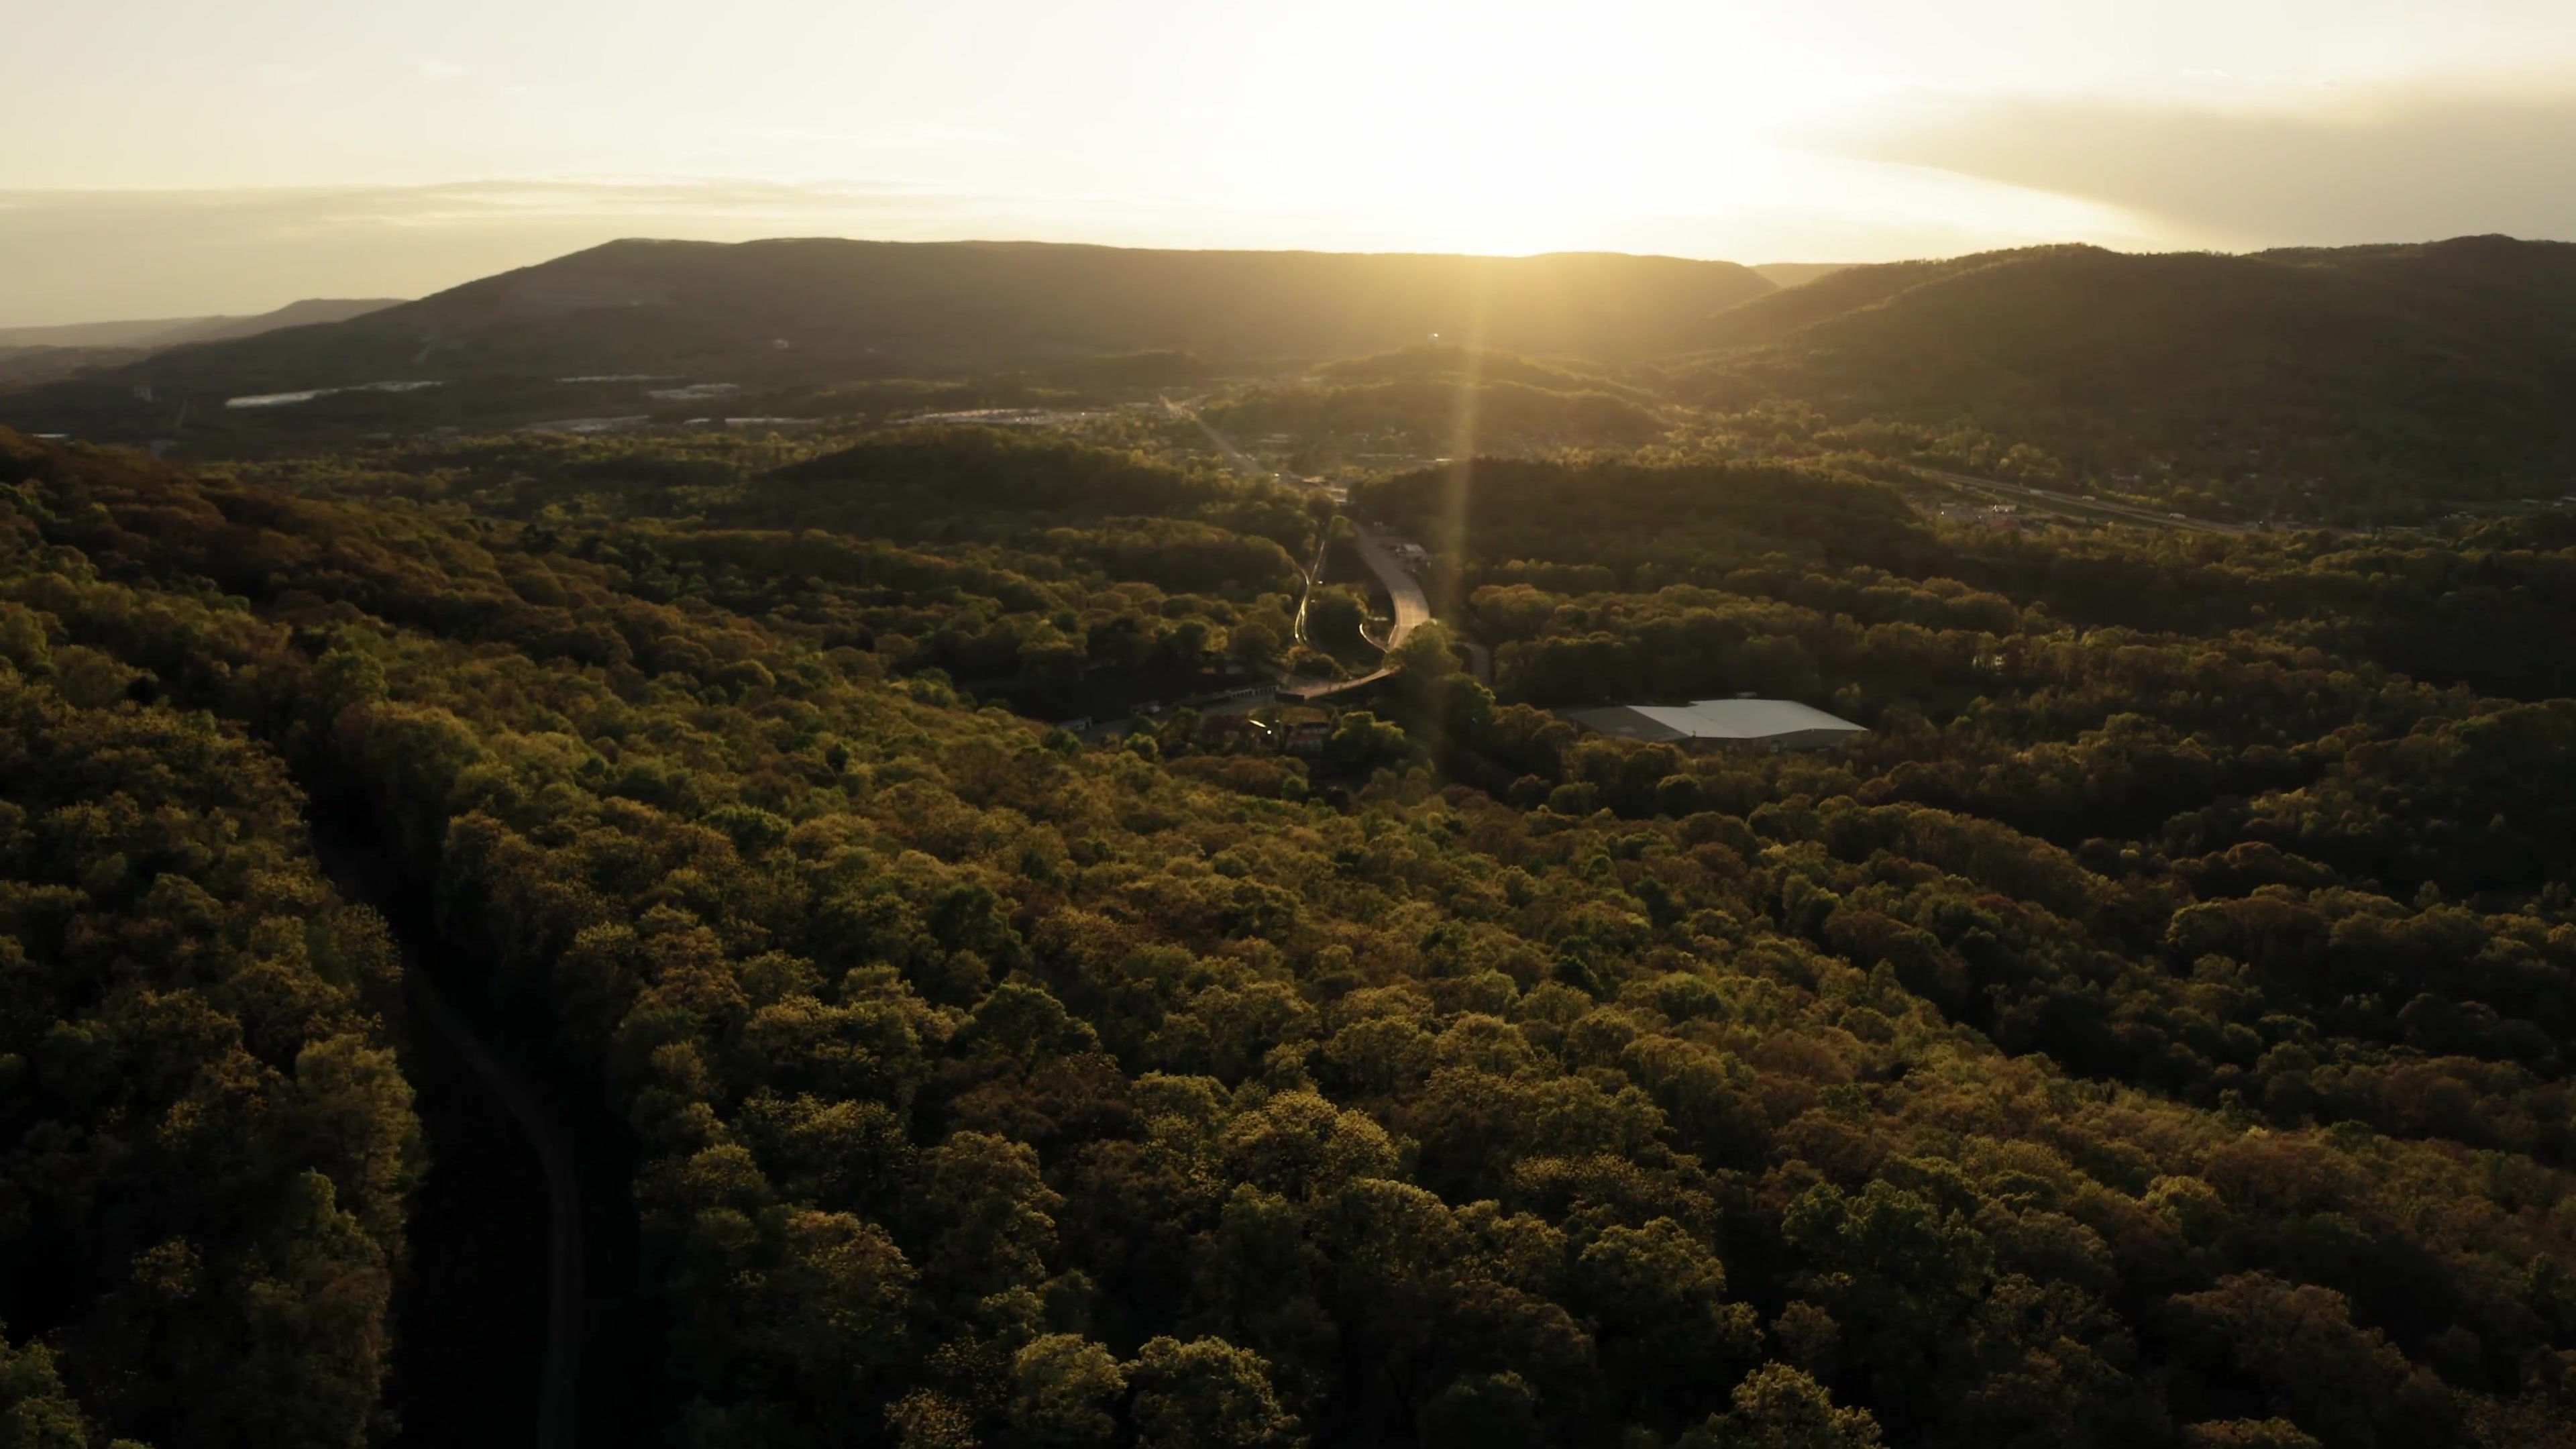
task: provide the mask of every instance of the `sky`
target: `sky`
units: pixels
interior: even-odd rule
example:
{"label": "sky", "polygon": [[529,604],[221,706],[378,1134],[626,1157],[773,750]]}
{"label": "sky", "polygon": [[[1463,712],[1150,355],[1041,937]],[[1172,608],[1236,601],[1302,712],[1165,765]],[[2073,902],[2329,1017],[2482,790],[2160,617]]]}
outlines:
{"label": "sky", "polygon": [[2488,232],[2576,239],[2576,5],[2564,0],[1585,0],[1309,0],[1293,5],[1200,0],[731,0],[449,0],[409,7],[320,0],[1,2],[16,55],[0,169],[0,326],[262,310],[305,296],[412,296],[621,236],[1019,238],[1141,245],[1469,251],[1624,250],[1749,261],[1868,261],[2072,239],[2135,250],[2343,244]]}

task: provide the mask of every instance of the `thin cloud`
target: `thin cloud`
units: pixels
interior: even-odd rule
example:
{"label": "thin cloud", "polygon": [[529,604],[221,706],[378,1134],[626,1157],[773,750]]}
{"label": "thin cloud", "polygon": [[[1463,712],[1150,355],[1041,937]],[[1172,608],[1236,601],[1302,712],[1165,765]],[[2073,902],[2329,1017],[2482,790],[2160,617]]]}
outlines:
{"label": "thin cloud", "polygon": [[923,141],[942,144],[1004,145],[1020,144],[1020,138],[1011,134],[994,130],[943,126],[922,126],[915,129],[914,134]]}
{"label": "thin cloud", "polygon": [[1911,102],[1863,126],[1818,139],[1820,149],[2095,200],[2153,218],[2181,234],[2233,245],[2328,245],[2493,232],[2552,239],[2576,238],[2576,96],[2505,98],[2403,93],[2339,101],[2332,112],[2200,108],[2077,98],[1927,99]]}

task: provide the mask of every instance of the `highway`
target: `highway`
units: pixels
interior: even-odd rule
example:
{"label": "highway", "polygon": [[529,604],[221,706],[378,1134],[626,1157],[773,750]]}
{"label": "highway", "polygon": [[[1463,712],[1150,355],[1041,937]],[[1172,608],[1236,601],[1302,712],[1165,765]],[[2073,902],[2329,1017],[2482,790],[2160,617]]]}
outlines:
{"label": "highway", "polygon": [[2018,504],[2034,504],[2043,510],[2099,521],[2103,517],[2168,529],[2236,536],[2257,531],[2250,525],[2217,523],[2110,501],[2071,496],[2020,484],[2003,482],[1919,467],[1915,471],[1924,478],[1989,497]]}
{"label": "highway", "polygon": [[1198,427],[1229,465],[1247,476],[1272,477],[1272,471],[1262,468],[1257,461],[1245,454],[1201,417],[1194,408],[1187,407],[1167,397],[1162,400],[1168,411],[1175,416],[1187,418]]}

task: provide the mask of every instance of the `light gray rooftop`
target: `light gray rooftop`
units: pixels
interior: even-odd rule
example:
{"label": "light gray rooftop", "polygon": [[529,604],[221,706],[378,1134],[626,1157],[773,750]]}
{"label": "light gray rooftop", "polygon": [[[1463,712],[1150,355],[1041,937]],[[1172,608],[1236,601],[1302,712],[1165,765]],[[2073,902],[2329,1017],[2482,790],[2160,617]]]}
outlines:
{"label": "light gray rooftop", "polygon": [[1796,701],[1768,699],[1699,700],[1685,706],[1635,705],[1567,712],[1567,717],[1595,731],[1627,738],[1667,741],[1680,739],[1758,741],[1795,737],[1819,737],[1866,732],[1861,726]]}

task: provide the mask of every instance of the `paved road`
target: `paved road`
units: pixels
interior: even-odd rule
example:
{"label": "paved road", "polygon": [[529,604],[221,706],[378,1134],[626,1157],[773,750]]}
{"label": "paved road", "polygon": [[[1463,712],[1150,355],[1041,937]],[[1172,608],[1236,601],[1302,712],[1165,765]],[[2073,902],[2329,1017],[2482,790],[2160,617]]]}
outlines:
{"label": "paved road", "polygon": [[1401,646],[1410,633],[1432,619],[1429,602],[1417,579],[1393,553],[1388,538],[1363,527],[1358,530],[1357,548],[1362,558],[1388,592],[1393,608],[1393,623],[1382,646],[1390,652]]}
{"label": "paved road", "polygon": [[536,1449],[571,1449],[576,1442],[577,1389],[582,1330],[584,1248],[578,1187],[570,1145],[534,1092],[479,1038],[418,965],[408,965],[403,983],[414,1007],[470,1066],[486,1088],[506,1106],[538,1154],[546,1177],[549,1202],[549,1317],[546,1358],[535,1437]]}
{"label": "paved road", "polygon": [[2115,502],[2071,496],[2025,485],[1979,478],[1926,468],[1916,469],[1920,476],[1969,491],[2019,504],[2028,502],[2046,509],[2079,517],[2096,518],[2105,515],[2115,519],[2168,529],[2241,536],[2256,531],[2251,525],[2217,523]]}
{"label": "paved road", "polygon": [[[1386,588],[1393,606],[1394,621],[1384,641],[1369,639],[1391,654],[1416,629],[1432,620],[1428,600],[1420,585],[1387,546],[1383,536],[1362,527],[1358,537],[1358,548],[1363,560]],[[1393,674],[1392,668],[1382,667],[1367,674],[1343,680],[1293,685],[1282,683],[1280,697],[1312,702],[1378,683]]]}

